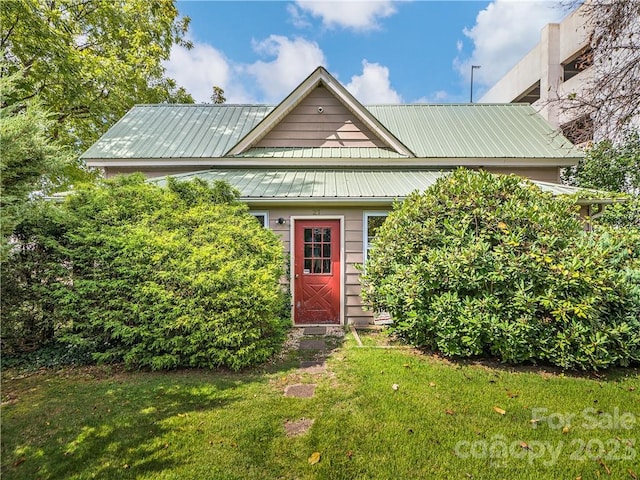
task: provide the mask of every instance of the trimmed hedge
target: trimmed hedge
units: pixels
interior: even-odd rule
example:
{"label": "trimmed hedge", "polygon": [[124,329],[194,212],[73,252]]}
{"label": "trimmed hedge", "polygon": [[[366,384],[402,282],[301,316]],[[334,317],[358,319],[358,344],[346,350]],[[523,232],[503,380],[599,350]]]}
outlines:
{"label": "trimmed hedge", "polygon": [[640,233],[635,229],[621,229],[590,233],[584,232],[574,200],[550,197],[533,184],[515,176],[501,176],[459,169],[423,193],[414,193],[396,206],[378,232],[363,277],[365,301],[376,311],[388,311],[395,317],[393,331],[413,344],[453,356],[491,355],[511,363],[543,361],[566,368],[597,369],[640,361]]}
{"label": "trimmed hedge", "polygon": [[170,179],[165,189],[145,182],[140,175],[107,181],[101,186],[84,189],[69,197],[63,205],[40,205],[18,229],[19,248],[15,248],[4,275],[17,279],[10,291],[3,291],[2,305],[13,302],[7,328],[3,328],[3,345],[16,350],[28,336],[32,345],[54,340],[88,351],[99,362],[123,361],[131,368],[218,367],[241,368],[264,361],[280,348],[287,323],[287,299],[279,283],[284,263],[282,245],[274,233],[260,226],[244,205],[237,201],[237,192],[222,181],[210,187],[203,182],[179,182]]}

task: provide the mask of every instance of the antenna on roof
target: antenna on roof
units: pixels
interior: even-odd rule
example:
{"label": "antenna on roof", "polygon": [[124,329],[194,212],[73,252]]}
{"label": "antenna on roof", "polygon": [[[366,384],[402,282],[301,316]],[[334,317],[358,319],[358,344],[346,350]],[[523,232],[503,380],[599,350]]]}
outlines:
{"label": "antenna on roof", "polygon": [[473,86],[474,70],[477,69],[481,68],[481,66],[479,65],[471,65],[471,71],[470,90],[470,103],[473,103]]}

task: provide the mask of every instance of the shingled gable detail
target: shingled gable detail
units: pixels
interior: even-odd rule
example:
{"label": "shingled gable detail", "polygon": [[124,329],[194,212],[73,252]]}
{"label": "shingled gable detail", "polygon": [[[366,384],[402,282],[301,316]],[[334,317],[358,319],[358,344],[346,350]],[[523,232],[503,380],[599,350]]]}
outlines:
{"label": "shingled gable detail", "polygon": [[[388,148],[408,158],[416,156],[385,127],[334,78],[323,67],[319,67],[308,77],[252,130],[225,154],[225,156],[238,155],[253,147],[308,147],[312,146],[345,147],[355,146]],[[312,124],[305,133],[300,122],[308,122]],[[324,98],[329,105],[318,105],[318,98]],[[300,133],[293,133],[295,128]]]}

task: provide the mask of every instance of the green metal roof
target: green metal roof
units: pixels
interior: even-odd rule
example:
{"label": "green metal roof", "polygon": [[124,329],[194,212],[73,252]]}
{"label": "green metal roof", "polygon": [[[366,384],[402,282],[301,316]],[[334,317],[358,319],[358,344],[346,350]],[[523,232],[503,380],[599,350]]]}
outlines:
{"label": "green metal roof", "polygon": [[528,104],[408,104],[406,105],[383,105],[366,107],[369,111],[419,157],[432,158],[465,158],[469,157],[500,158],[525,158],[582,157],[582,153],[568,140],[556,131]]}
{"label": "green metal roof", "polygon": [[[579,158],[583,155],[570,142],[557,132],[527,104],[443,104],[439,105],[409,104],[405,105],[379,105],[366,107],[382,124],[419,158]],[[275,107],[266,105],[163,105],[136,105],[80,157],[86,159],[213,159],[222,157],[263,119]],[[241,155],[245,157],[255,154],[259,158],[315,158],[319,154],[339,155],[339,158],[363,158],[366,153],[374,156],[365,158],[395,158],[390,150],[376,149],[367,151],[348,149],[287,149],[283,148],[261,149],[252,148]]]}
{"label": "green metal roof", "polygon": [[274,107],[263,105],[219,105],[201,104],[187,105],[163,104],[161,105],[136,105],[80,157],[84,159],[113,158],[214,158],[222,156],[261,121]]}
{"label": "green metal roof", "polygon": [[[367,201],[390,205],[394,199],[402,199],[415,190],[424,191],[449,171],[406,169],[308,169],[240,169],[228,168],[173,175],[176,179],[187,180],[198,178],[211,182],[218,180],[226,181],[241,191],[241,199],[249,203],[268,201],[274,202],[283,201],[341,201],[347,203],[354,203]],[[550,192],[554,195],[562,195],[576,193],[578,188],[533,181],[544,191]],[[167,179],[157,178],[148,181],[164,185]]]}

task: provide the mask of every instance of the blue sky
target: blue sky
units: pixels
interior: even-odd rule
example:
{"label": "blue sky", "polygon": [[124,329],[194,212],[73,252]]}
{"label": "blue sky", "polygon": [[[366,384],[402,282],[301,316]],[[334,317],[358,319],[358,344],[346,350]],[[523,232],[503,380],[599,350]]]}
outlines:
{"label": "blue sky", "polygon": [[288,1],[181,1],[177,3],[180,13],[192,18],[188,36],[195,46],[190,50],[175,46],[166,65],[168,74],[193,95],[197,102],[209,101],[213,85],[223,87],[228,103],[278,103],[318,65],[323,65],[363,103],[469,102],[470,65],[482,65],[474,74],[474,96],[476,100],[539,41],[541,28],[547,23],[560,21],[568,13],[555,1],[494,0],[490,1],[423,1],[361,0],[349,1],[299,0]]}

